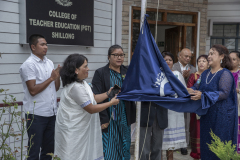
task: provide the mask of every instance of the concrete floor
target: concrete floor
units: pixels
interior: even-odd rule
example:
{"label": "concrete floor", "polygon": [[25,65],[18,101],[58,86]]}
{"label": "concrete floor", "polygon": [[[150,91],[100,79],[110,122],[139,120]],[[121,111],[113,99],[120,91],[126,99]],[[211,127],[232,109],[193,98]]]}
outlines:
{"label": "concrete floor", "polygon": [[[190,155],[191,150],[192,149],[188,148],[188,155],[182,155],[180,151],[181,150],[174,151],[174,157],[173,155],[174,160],[193,160],[192,156],[191,158]],[[163,159],[161,160],[167,160],[166,156],[166,152],[164,150],[163,155]],[[134,156],[132,154],[131,156],[131,160],[134,160]]]}

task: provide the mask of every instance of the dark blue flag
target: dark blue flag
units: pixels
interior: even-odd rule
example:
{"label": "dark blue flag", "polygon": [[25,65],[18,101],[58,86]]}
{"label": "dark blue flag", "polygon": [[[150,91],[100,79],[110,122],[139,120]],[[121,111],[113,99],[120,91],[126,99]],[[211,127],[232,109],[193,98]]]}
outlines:
{"label": "dark blue flag", "polygon": [[173,73],[168,66],[161,54],[150,31],[149,26],[145,16],[144,24],[140,33],[137,44],[129,67],[124,81],[122,86],[121,91],[117,97],[122,100],[133,101],[151,101],[165,108],[179,112],[193,112],[202,115],[206,114],[207,110],[202,108],[201,100],[195,101],[190,100],[190,96],[188,92],[184,86]]}

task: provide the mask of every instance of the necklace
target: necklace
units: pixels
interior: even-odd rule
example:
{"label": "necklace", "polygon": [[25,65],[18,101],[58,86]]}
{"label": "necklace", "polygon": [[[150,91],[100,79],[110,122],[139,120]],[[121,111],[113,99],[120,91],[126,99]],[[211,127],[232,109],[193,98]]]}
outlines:
{"label": "necklace", "polygon": [[215,72],[213,76],[209,82],[207,82],[208,77],[211,71],[211,69],[209,72],[206,78],[206,84],[209,84],[218,72],[219,70],[220,72],[221,68],[216,72]]}

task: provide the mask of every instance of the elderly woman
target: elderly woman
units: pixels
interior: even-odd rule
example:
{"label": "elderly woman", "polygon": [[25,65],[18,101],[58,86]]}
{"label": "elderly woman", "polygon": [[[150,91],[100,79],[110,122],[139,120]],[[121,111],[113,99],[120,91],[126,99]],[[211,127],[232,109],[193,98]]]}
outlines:
{"label": "elderly woman", "polygon": [[[134,102],[123,101],[121,100],[118,105],[113,106],[106,109],[100,112],[100,118],[102,126],[102,132],[103,130],[102,136],[103,144],[104,160],[121,160],[126,159],[126,160],[130,159],[131,132],[130,125],[135,122],[136,118],[136,107]],[[127,68],[121,64],[124,62],[124,55],[122,47],[118,45],[114,45],[109,48],[108,53],[108,57],[109,63],[105,66],[96,70],[92,82],[93,87],[93,91],[96,95],[104,93],[116,84],[121,87],[127,71]],[[107,102],[111,99],[108,99],[103,102]]]}
{"label": "elderly woman", "polygon": [[[190,156],[195,160],[200,159],[200,122],[199,115],[198,117],[195,113],[191,113],[190,126],[190,135],[191,151]],[[194,73],[190,74],[187,85],[188,88],[192,87],[196,82],[200,82],[199,78],[203,72],[204,71],[207,69],[208,69],[208,59],[207,61],[208,56],[206,55],[200,55],[197,60],[198,71]]]}
{"label": "elderly woman", "polygon": [[[240,102],[239,104],[240,96],[239,88],[240,78],[240,72],[239,68],[240,60],[240,52],[238,51],[233,51],[230,53],[230,57],[232,61],[233,69],[231,71],[233,75],[235,81],[237,93],[238,101],[238,125],[239,123],[238,127],[238,130],[240,130]],[[240,133],[238,133],[237,150],[238,153],[240,153]]]}
{"label": "elderly woman", "polygon": [[[101,130],[98,111],[99,112],[113,105],[117,105],[120,101],[115,98],[111,99],[108,103],[96,104],[108,98],[107,92],[98,95],[94,95],[90,87],[85,80],[88,76],[88,71],[89,71],[87,58],[85,56],[77,54],[72,54],[67,57],[61,70],[60,69],[60,74],[64,88],[61,94],[61,99],[56,119],[55,132],[55,154],[63,160],[93,160],[97,159],[99,160],[103,159],[103,151],[101,135]],[[108,92],[112,91],[110,89]]]}
{"label": "elderly woman", "polygon": [[[173,160],[173,151],[180,148],[184,148],[187,147],[185,132],[185,126],[184,117],[184,113],[181,113],[170,110],[168,110],[168,126],[164,131],[163,139],[162,150],[166,150],[167,160]],[[163,52],[162,55],[164,59],[175,76],[180,80],[182,84],[186,87],[186,84],[184,79],[181,73],[172,69],[173,65],[174,57],[172,53],[168,52]]]}
{"label": "elderly woman", "polygon": [[201,160],[213,160],[218,159],[216,155],[211,151],[209,149],[207,144],[211,144],[211,140],[213,140],[210,134],[211,130],[223,141],[229,141],[231,140],[233,144],[237,144],[237,105],[236,90],[233,75],[229,70],[233,69],[229,55],[228,49],[221,45],[213,45],[209,52],[208,57],[209,64],[211,69],[206,70],[201,74],[200,83],[196,83],[193,87],[188,89],[190,95],[194,95],[190,97],[193,100],[197,100],[202,99],[202,109],[208,109],[208,112],[200,118],[200,142]]}

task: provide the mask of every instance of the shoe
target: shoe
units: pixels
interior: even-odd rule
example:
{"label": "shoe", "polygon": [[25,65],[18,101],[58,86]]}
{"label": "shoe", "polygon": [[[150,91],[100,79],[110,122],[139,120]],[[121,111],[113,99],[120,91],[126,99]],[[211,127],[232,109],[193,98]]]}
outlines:
{"label": "shoe", "polygon": [[187,155],[188,153],[187,148],[181,148],[181,154],[183,155]]}

